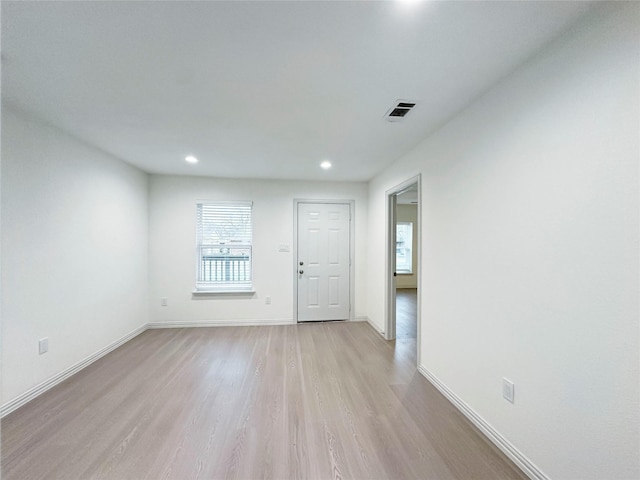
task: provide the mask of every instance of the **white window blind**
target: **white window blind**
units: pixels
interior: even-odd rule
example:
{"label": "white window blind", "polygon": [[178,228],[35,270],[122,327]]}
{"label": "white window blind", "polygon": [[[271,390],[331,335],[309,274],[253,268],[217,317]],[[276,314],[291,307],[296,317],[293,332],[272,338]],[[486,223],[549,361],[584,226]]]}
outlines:
{"label": "white window blind", "polygon": [[236,291],[251,290],[252,286],[252,202],[203,202],[197,204],[197,254],[198,260],[196,290],[203,291]]}

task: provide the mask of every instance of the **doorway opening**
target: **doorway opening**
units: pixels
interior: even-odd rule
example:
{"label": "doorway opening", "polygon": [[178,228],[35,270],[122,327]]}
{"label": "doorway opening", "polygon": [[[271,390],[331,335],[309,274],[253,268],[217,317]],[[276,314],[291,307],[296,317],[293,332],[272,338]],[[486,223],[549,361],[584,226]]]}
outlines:
{"label": "doorway opening", "polygon": [[420,175],[406,181],[387,191],[387,204],[388,208],[387,223],[387,308],[385,336],[386,340],[395,340],[397,348],[402,346],[408,355],[415,356],[415,364],[419,365],[420,311],[420,231],[421,206],[420,195]]}

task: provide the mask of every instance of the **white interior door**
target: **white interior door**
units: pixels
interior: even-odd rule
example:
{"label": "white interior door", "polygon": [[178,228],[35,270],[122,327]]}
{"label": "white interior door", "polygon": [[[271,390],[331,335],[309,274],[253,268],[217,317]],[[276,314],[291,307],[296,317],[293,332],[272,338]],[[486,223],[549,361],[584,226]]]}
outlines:
{"label": "white interior door", "polygon": [[350,204],[308,203],[298,203],[297,274],[297,289],[298,321],[349,320],[350,306]]}

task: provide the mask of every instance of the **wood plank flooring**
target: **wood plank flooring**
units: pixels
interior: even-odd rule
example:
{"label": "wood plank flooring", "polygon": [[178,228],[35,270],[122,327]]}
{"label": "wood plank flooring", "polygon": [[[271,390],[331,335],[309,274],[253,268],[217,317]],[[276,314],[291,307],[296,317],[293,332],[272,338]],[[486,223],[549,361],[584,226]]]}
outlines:
{"label": "wood plank flooring", "polygon": [[402,341],[415,340],[417,336],[417,289],[413,288],[400,288],[396,290],[396,339]]}
{"label": "wood plank flooring", "polygon": [[479,433],[474,427],[415,370],[415,348],[399,342],[385,342],[366,322],[342,322],[283,326],[202,328],[149,330],[2,420],[2,476],[4,480],[59,479],[439,479],[524,479],[524,475]]}

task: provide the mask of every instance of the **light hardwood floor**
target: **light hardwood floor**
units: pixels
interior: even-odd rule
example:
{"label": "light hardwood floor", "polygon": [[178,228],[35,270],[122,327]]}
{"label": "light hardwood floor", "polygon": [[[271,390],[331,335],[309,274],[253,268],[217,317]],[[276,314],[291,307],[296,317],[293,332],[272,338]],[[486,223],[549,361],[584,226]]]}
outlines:
{"label": "light hardwood floor", "polygon": [[407,343],[416,341],[417,333],[417,289],[413,288],[400,288],[396,290],[396,339],[401,342]]}
{"label": "light hardwood floor", "polygon": [[345,322],[283,326],[202,328],[149,330],[2,420],[2,476],[3,480],[48,479],[366,479],[524,479],[524,475],[478,433],[474,427],[415,370],[415,345],[384,341],[367,323]]}

